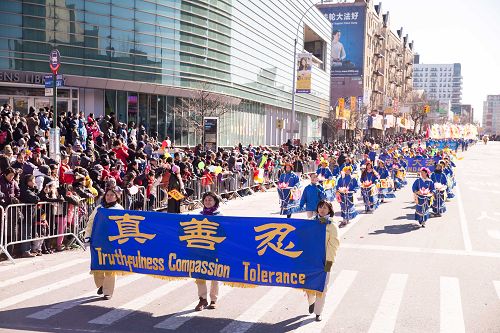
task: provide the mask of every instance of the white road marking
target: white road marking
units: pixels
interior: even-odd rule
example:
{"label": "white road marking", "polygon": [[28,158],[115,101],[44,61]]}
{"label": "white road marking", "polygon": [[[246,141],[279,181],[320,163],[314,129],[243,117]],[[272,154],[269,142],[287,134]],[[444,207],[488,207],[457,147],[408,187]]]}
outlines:
{"label": "white road marking", "polygon": [[9,298],[4,299],[0,301],[0,309],[8,307],[12,305],[20,303],[27,300],[50,292],[56,290],[61,289],[72,284],[85,280],[90,278],[90,274],[87,272],[81,274],[70,277],[39,288],[28,291]]}
{"label": "white road marking", "polygon": [[407,274],[392,274],[388,282],[377,310],[368,332],[371,333],[378,333],[393,332],[395,327],[398,313],[403,296],[408,276]]}
{"label": "white road marking", "polygon": [[465,332],[465,328],[463,315],[459,281],[458,278],[450,277],[441,277],[440,282],[440,333],[458,333]]}
{"label": "white road marking", "polygon": [[108,312],[94,319],[87,322],[91,324],[106,325],[110,325],[119,320],[146,306],[152,302],[158,299],[163,297],[167,294],[191,282],[190,280],[183,280],[177,281],[169,282],[162,286],[157,288],[146,294],[140,295],[135,299]]}
{"label": "white road marking", "polygon": [[[27,318],[45,320],[58,314],[64,311],[75,307],[87,301],[88,298],[93,297],[97,297],[96,291],[92,289],[92,291],[84,293],[71,300],[55,304],[49,308],[39,311],[27,316]],[[144,275],[134,274],[123,278],[119,278],[115,286],[115,290],[125,286],[144,277]]]}
{"label": "white road marking", "polygon": [[359,249],[368,250],[379,250],[383,251],[404,252],[430,254],[454,255],[461,256],[485,257],[490,258],[500,258],[500,252],[493,252],[473,251],[457,250],[441,249],[425,248],[411,247],[395,246],[375,245],[371,245],[348,243],[342,243],[341,248]]}
{"label": "white road marking", "polygon": [[[488,219],[496,222],[500,221],[500,220],[493,218],[489,216],[488,216],[487,212],[483,211],[482,210],[480,216],[475,220],[488,220]],[[496,215],[497,215],[497,213],[493,213]]]}
{"label": "white road marking", "polygon": [[230,323],[219,332],[224,333],[242,333],[246,332],[256,323],[271,309],[290,291],[288,288],[270,288],[268,292],[262,297],[258,300],[249,308]]}
{"label": "white road marking", "polygon": [[465,250],[468,252],[472,251],[472,246],[470,237],[468,229],[466,217],[463,205],[460,189],[458,185],[456,187],[456,198],[458,203],[458,207],[460,220],[461,227],[464,243]]}
{"label": "white road marking", "polygon": [[500,300],[500,281],[493,281],[494,286],[498,297]]}
{"label": "white road marking", "polygon": [[34,272],[27,274],[21,274],[21,275],[11,279],[0,282],[0,288],[6,287],[20,282],[24,282],[28,280],[36,278],[46,274],[53,273],[60,270],[65,269],[72,266],[88,261],[88,259],[77,259],[50,267],[46,268],[47,269],[35,270]]}
{"label": "white road marking", "polygon": [[500,240],[500,230],[488,230],[488,233],[489,237],[499,240]]}
{"label": "white road marking", "polygon": [[307,319],[301,322],[301,326],[294,332],[309,332],[314,333],[321,332],[324,328],[340,303],[355,279],[358,272],[350,270],[342,270],[331,286],[327,294],[323,313],[322,315],[324,319],[319,322],[314,322],[313,319]]}
{"label": "white road marking", "polygon": [[481,189],[479,188],[473,187],[469,187],[470,190],[478,192],[487,193],[500,194],[500,191],[492,190]]}
{"label": "white road marking", "polygon": [[11,270],[29,265],[34,265],[38,262],[40,261],[36,260],[27,260],[25,261],[17,262],[17,260],[15,264],[8,262],[0,266],[0,272]]}
{"label": "white road marking", "polygon": [[[180,312],[186,312],[179,315],[174,314],[161,322],[155,325],[154,328],[171,330],[175,330],[194,317],[206,315],[211,310],[204,310],[200,312],[194,310],[195,306],[199,303],[196,301],[183,308]],[[217,298],[217,303],[233,289],[229,287],[221,287],[219,290],[219,294]]]}

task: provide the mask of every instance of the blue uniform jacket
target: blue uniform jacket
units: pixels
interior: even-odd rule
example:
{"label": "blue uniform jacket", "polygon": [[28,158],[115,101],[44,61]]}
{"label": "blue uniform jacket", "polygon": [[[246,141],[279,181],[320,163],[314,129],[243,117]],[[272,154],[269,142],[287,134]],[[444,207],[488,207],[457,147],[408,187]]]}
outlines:
{"label": "blue uniform jacket", "polygon": [[303,191],[300,203],[301,210],[305,206],[305,211],[316,211],[319,201],[325,199],[326,195],[325,191],[322,186],[318,184],[314,185],[315,184],[310,184],[305,187],[304,191]]}
{"label": "blue uniform jacket", "polygon": [[317,175],[322,175],[325,179],[329,179],[332,178],[333,175],[329,168],[323,167],[319,167],[316,172]]}
{"label": "blue uniform jacket", "polygon": [[412,191],[415,192],[419,191],[421,188],[425,188],[431,190],[429,191],[434,191],[434,183],[431,179],[427,179],[425,180],[421,178],[419,178],[415,180],[412,187]]}
{"label": "blue uniform jacket", "polygon": [[447,179],[446,175],[441,172],[442,173],[438,173],[434,172],[434,174],[433,172],[430,178],[435,183],[439,183],[443,185],[447,185]]}
{"label": "blue uniform jacket", "polygon": [[359,189],[359,185],[357,180],[349,175],[345,175],[344,177],[340,177],[337,182],[336,187],[337,189],[341,187],[348,187],[349,191],[355,191]]}

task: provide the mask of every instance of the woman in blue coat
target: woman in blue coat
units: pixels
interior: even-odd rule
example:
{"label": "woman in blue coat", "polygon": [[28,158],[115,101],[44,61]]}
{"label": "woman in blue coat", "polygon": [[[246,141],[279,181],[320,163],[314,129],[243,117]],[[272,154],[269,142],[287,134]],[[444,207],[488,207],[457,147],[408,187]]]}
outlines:
{"label": "woman in blue coat", "polygon": [[305,207],[306,213],[308,218],[312,218],[320,201],[326,199],[326,194],[324,189],[318,182],[318,174],[311,174],[310,179],[312,183],[306,186],[302,194],[300,205],[301,211]]}
{"label": "woman in blue coat", "polygon": [[361,185],[362,183],[361,191],[365,205],[365,210],[366,212],[375,210],[378,207],[379,203],[377,192],[376,183],[379,178],[378,174],[373,168],[371,161],[367,161],[365,168],[361,175]]}
{"label": "woman in blue coat", "polygon": [[420,173],[421,177],[415,180],[412,187],[416,204],[415,220],[417,220],[421,226],[421,227],[425,227],[425,223],[429,217],[429,209],[434,190],[435,190],[434,183],[429,177],[431,171],[427,168],[421,168]]}
{"label": "woman in blue coat", "polygon": [[[380,181],[381,180],[389,180],[389,171],[388,171],[384,161],[379,159],[378,161],[378,165],[379,166],[375,167],[375,171],[378,173]],[[389,188],[381,188],[383,187],[379,188],[379,198],[382,203],[383,203],[386,197],[389,198],[388,194],[390,190]]]}
{"label": "woman in blue coat", "polygon": [[440,162],[436,164],[435,169],[430,178],[434,183],[435,188],[434,201],[432,207],[433,213],[437,216],[441,216],[442,213],[446,212],[446,208],[445,203],[447,197],[446,194],[446,189],[439,190],[437,184],[444,185],[442,186],[447,186],[447,179],[446,175],[442,172],[443,169],[444,161],[440,161]]}
{"label": "woman in blue coat", "polygon": [[278,192],[280,196],[281,204],[281,214],[287,215],[287,218],[291,218],[292,213],[292,209],[288,207],[292,201],[290,197],[290,193],[291,189],[299,184],[300,180],[298,176],[292,172],[293,165],[289,163],[285,163],[285,173],[281,174],[279,178],[279,184],[283,184],[287,186],[282,189],[279,189]]}
{"label": "woman in blue coat", "polygon": [[331,171],[328,167],[329,164],[328,161],[324,160],[322,160],[316,172],[316,173],[319,177],[320,174],[324,179],[330,179],[333,177],[333,173]]}
{"label": "woman in blue coat", "polygon": [[[351,176],[352,168],[349,166],[344,167],[342,171],[344,175],[338,179],[336,186],[337,192],[340,198],[341,214],[344,220],[340,223],[339,227],[343,227],[347,225],[351,219],[355,218],[358,214],[355,208],[354,201],[354,193],[359,189],[359,185],[357,180]],[[342,192],[338,190],[341,188],[347,188],[347,192]]]}

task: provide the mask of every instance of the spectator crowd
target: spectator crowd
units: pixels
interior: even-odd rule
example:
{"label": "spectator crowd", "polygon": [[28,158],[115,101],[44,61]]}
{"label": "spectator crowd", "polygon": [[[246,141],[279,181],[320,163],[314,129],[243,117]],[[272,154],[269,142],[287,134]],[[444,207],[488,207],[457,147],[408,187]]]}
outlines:
{"label": "spectator crowd", "polygon": [[[386,137],[381,142],[369,137],[361,141],[312,142],[307,144],[289,140],[280,147],[256,146],[239,144],[229,148],[219,148],[215,151],[205,150],[201,144],[194,147],[176,147],[169,137],[159,138],[157,133],[149,133],[143,125],[138,125],[133,122],[126,124],[119,122],[114,113],[98,118],[91,113],[86,115],[82,112],[75,114],[69,112],[58,117],[57,122],[61,134],[60,153],[57,160],[49,157],[50,129],[53,123],[53,114],[50,108],[30,109],[27,115],[23,115],[4,104],[0,109],[0,204],[5,209],[7,220],[5,228],[8,241],[46,235],[61,235],[71,224],[71,215],[84,216],[100,201],[107,188],[117,188],[125,209],[160,209],[173,213],[181,213],[181,203],[192,202],[194,192],[214,190],[213,184],[217,184],[216,192],[223,198],[228,198],[230,194],[247,195],[278,178],[285,164],[292,164],[294,173],[315,172],[320,159],[328,160],[331,170],[349,160],[354,161],[375,148],[383,148],[423,138],[409,134],[402,134]],[[63,250],[75,245],[73,236],[57,237],[35,244],[24,242],[9,249],[22,257],[30,257]],[[9,213],[8,207],[17,204],[37,204],[42,203],[64,203],[61,209],[25,209],[21,212]],[[184,196],[183,201],[168,194],[175,189]],[[33,228],[19,227],[21,221],[28,222]],[[253,183],[253,179],[261,177],[267,180]],[[48,218],[58,223],[47,223]]]}

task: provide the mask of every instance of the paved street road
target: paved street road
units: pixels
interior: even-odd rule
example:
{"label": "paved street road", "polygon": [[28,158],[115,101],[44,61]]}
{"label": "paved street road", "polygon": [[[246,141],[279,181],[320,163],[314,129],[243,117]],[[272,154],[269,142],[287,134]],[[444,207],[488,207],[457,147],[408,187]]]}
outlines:
{"label": "paved street road", "polygon": [[[500,143],[490,142],[487,146],[480,144],[470,149],[458,163],[456,196],[448,205],[448,211],[442,218],[432,218],[422,230],[411,220],[414,213],[410,185],[397,193],[397,197],[384,204],[374,214],[362,215],[342,231],[341,243],[322,322],[316,324],[307,313],[306,299],[301,292],[284,288],[235,289],[222,287],[218,309],[196,313],[192,311],[197,300],[195,284],[192,280],[169,282],[138,275],[129,275],[118,279],[115,295],[111,301],[103,301],[96,296],[89,268],[89,253],[78,250],[33,259],[19,260],[15,266],[0,262],[0,332],[169,332],[330,332],[500,332],[500,167]],[[278,202],[276,191],[232,201],[223,207],[224,215],[277,216]]]}

